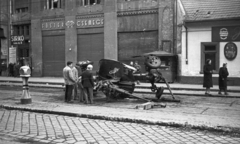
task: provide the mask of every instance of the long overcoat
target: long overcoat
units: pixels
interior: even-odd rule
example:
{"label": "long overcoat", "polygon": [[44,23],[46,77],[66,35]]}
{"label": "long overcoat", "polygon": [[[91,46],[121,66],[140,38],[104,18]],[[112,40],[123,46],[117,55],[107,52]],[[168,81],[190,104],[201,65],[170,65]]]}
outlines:
{"label": "long overcoat", "polygon": [[212,76],[212,70],[213,70],[211,65],[207,64],[205,65],[204,66],[203,71],[204,69],[203,73],[204,72],[203,84],[203,88],[204,87],[208,88],[213,87]]}
{"label": "long overcoat", "polygon": [[221,67],[219,70],[219,89],[222,90],[226,90],[227,88],[227,78],[229,74],[228,71],[228,69],[224,67]]}
{"label": "long overcoat", "polygon": [[83,72],[82,75],[82,84],[84,88],[93,88],[94,86],[93,76],[91,72],[88,70],[87,70]]}

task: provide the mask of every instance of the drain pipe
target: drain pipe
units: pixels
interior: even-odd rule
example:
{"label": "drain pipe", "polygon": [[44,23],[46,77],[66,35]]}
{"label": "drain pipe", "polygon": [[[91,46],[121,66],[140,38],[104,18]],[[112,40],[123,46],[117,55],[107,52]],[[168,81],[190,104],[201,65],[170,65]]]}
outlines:
{"label": "drain pipe", "polygon": [[184,23],[186,37],[185,44],[186,42],[186,54],[185,61],[188,66],[188,29]]}

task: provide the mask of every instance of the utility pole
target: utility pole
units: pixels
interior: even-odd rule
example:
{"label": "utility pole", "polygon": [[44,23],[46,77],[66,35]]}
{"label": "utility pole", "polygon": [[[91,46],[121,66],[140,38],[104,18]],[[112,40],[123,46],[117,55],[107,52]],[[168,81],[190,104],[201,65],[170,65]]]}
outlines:
{"label": "utility pole", "polygon": [[12,0],[9,0],[8,15],[8,34],[9,32],[8,37],[8,51],[7,62],[7,66],[9,66],[9,59],[10,55],[9,54],[9,50],[11,46],[11,42],[12,28],[12,16],[11,18],[12,12]]}

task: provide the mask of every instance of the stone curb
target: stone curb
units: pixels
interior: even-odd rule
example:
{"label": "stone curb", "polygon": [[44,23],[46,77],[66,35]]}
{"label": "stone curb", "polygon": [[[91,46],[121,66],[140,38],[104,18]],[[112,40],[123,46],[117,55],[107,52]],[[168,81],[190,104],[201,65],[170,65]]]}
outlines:
{"label": "stone curb", "polygon": [[[36,87],[45,87],[44,85],[46,85],[46,87],[53,87],[59,88],[60,86],[63,87],[64,85],[64,83],[58,82],[39,82],[29,81],[30,86],[32,83],[33,85],[31,86]],[[205,91],[205,89],[201,88],[189,88],[183,87],[185,88],[175,87],[170,88],[173,90],[179,90],[194,91]],[[11,84],[14,85],[14,83],[21,84],[22,84],[22,81],[10,81],[0,80],[0,82],[5,83],[7,84],[0,84],[0,85],[4,85],[6,86]],[[135,86],[136,90],[138,88],[145,89],[149,89],[150,86],[140,86],[139,85]],[[239,93],[240,93],[240,90],[230,90],[232,89],[228,90],[228,92]],[[211,89],[211,91],[218,91],[218,89],[214,88],[216,89]],[[166,89],[167,91],[167,88],[163,88]],[[37,86],[38,85],[40,86]]]}
{"label": "stone curb", "polygon": [[[229,96],[219,95],[214,95],[210,96],[203,94],[197,94],[193,93],[195,94],[191,93],[175,93],[173,92],[174,95],[179,95],[188,96],[192,96],[207,97],[214,97],[229,98],[240,98],[240,94],[239,96],[231,96],[227,95]],[[156,93],[150,92],[138,91],[134,91],[134,93],[149,94],[154,94]],[[166,92],[162,93],[166,95],[172,95],[169,93],[164,93]]]}
{"label": "stone curb", "polygon": [[221,132],[225,134],[235,134],[240,135],[240,130],[239,128],[225,127],[218,126],[216,127],[205,125],[193,125],[186,123],[184,124],[172,122],[152,121],[148,120],[136,119],[127,118],[113,117],[101,115],[82,114],[70,113],[65,112],[48,110],[43,110],[34,108],[27,108],[14,106],[4,105],[1,104],[0,107],[8,110],[16,110],[32,112],[48,114],[52,114],[66,116],[76,117],[94,119],[103,120],[119,122],[125,122],[141,124],[156,125],[162,126],[166,126],[178,128],[183,128],[197,130],[205,131],[206,130],[212,132]]}

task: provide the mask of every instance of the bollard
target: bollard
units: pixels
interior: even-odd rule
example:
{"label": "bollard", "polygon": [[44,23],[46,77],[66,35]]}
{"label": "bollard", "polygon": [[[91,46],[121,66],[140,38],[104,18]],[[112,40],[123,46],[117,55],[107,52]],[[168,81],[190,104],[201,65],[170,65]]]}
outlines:
{"label": "bollard", "polygon": [[21,104],[28,104],[32,103],[32,101],[29,91],[28,80],[30,76],[31,72],[30,67],[28,66],[22,66],[21,68],[20,66],[19,74],[20,72],[20,77],[22,77],[23,85],[23,91],[21,99]]}

